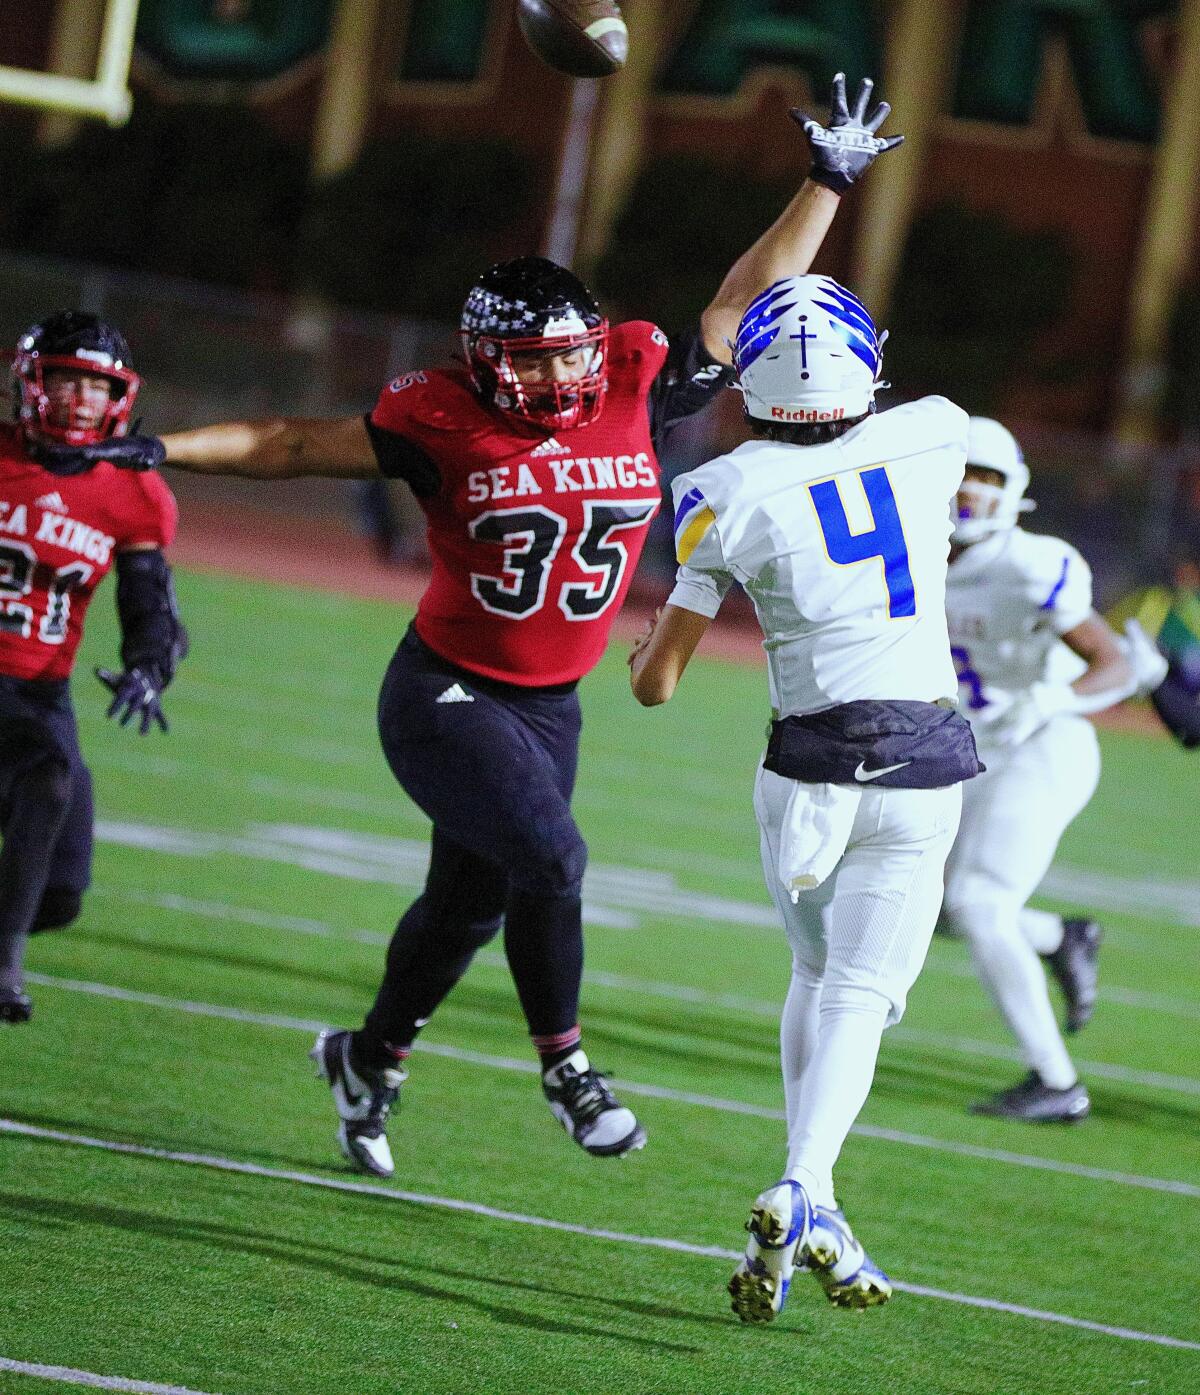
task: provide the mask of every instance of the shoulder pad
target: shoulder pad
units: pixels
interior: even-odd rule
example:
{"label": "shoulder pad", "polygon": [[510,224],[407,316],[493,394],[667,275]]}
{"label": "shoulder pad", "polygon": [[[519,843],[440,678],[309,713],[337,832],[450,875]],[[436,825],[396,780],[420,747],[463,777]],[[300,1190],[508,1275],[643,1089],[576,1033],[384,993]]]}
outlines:
{"label": "shoulder pad", "polygon": [[372,415],[372,420],[384,429],[404,435],[405,428],[414,426],[435,430],[454,431],[475,430],[484,411],[466,376],[453,371],[421,370],[400,375],[383,389]]}

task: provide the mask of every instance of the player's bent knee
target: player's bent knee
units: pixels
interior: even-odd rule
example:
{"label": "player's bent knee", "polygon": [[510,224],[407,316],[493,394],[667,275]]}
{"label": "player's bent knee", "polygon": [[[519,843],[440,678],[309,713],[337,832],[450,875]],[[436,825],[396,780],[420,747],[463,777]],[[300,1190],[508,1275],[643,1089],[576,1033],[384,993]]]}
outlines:
{"label": "player's bent knee", "polygon": [[994,884],[986,883],[982,885],[966,888],[968,895],[963,899],[945,905],[942,914],[951,934],[962,938],[973,944],[983,944],[1000,939],[1009,938],[1019,933],[1020,901],[999,892]]}
{"label": "player's bent knee", "polygon": [[587,845],[576,830],[574,836],[561,838],[553,844],[535,850],[511,870],[512,887],[520,891],[559,898],[577,897],[581,894],[587,859]]}
{"label": "player's bent knee", "polygon": [[73,771],[67,757],[54,753],[47,753],[28,766],[20,782],[18,798],[36,802],[40,810],[64,811],[69,807],[74,791]]}
{"label": "player's bent knee", "polygon": [[877,983],[846,983],[826,982],[822,990],[821,1009],[822,1018],[831,1013],[842,1014],[851,1013],[857,1016],[882,1018],[889,1023],[897,1022],[904,1011],[906,994],[897,992],[883,980]]}
{"label": "player's bent knee", "polygon": [[499,934],[503,921],[502,915],[489,915],[468,920],[465,926],[464,939],[467,946],[476,949],[481,948],[492,941]]}
{"label": "player's bent knee", "polygon": [[69,888],[51,887],[45,891],[31,928],[34,933],[44,931],[64,928],[77,919],[82,910],[82,893]]}

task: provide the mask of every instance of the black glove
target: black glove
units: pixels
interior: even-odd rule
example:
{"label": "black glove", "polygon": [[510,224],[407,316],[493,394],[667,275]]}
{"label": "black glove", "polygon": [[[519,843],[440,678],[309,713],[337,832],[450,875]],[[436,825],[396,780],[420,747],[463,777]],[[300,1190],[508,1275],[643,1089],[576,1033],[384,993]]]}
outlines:
{"label": "black glove", "polygon": [[1173,662],[1165,679],[1150,695],[1152,704],[1161,722],[1186,749],[1193,749],[1200,746],[1200,695],[1184,679]]}
{"label": "black glove", "polygon": [[166,685],[155,669],[135,667],[125,672],[117,673],[101,668],[95,670],[96,676],[114,695],[106,714],[108,718],[118,717],[121,727],[127,726],[135,717],[140,718],[140,735],[147,735],[156,721],[165,733],[169,727],[160,705],[161,692]]}
{"label": "black glove", "polygon": [[867,107],[874,85],[870,78],[861,81],[853,114],[848,110],[844,74],[839,72],[833,80],[830,117],[826,127],[799,109],[791,109],[790,115],[805,131],[813,157],[809,177],[840,195],[846,192],[861,176],[880,153],[898,146],[905,138],[900,135],[882,139],[874,134],[892,111],[888,102],[881,102],[868,116]]}
{"label": "black glove", "polygon": [[74,475],[91,468],[102,461],[107,461],[120,468],[139,471],[156,470],[164,463],[166,452],[162,441],[158,437],[133,434],[84,445],[63,445],[38,442],[34,449],[35,458],[48,470],[58,475]]}

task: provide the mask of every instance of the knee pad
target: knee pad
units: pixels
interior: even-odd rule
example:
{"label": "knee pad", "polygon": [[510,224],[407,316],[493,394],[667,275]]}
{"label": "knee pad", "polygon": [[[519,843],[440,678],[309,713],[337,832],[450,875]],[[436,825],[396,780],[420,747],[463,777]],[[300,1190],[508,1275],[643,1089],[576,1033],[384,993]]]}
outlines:
{"label": "knee pad", "polygon": [[57,887],[49,887],[45,892],[31,928],[32,933],[62,928],[73,922],[80,915],[82,904],[82,893],[69,888]]}

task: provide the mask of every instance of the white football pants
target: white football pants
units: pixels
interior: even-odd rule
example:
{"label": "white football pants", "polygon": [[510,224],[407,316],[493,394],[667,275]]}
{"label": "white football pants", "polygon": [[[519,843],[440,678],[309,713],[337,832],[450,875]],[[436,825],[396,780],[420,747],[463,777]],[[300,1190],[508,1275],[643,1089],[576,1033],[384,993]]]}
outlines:
{"label": "white football pants", "polygon": [[1026,1064],[1054,1088],[1068,1088],[1078,1078],[1056,1022],[1041,961],[1021,929],[1021,909],[1048,871],[1063,832],[1091,798],[1099,781],[1100,759],[1097,739],[1091,724],[1081,716],[1059,715],[1013,751],[982,751],[987,772],[964,784],[961,828],[947,865],[943,926],[951,933],[967,938],[978,974],[1019,1044]]}
{"label": "white football pants", "polygon": [[781,825],[793,782],[760,768],[755,793],[764,875],[792,947],[792,974],[781,1025],[781,1052],[788,1125],[787,1176],[802,1183],[815,1202],[834,1205],[832,1170],[846,1137],[869,1094],[883,1029],[901,1019],[909,991],[924,962],[942,899],[944,865],[958,826],[961,803],[960,786],[936,790],[864,788],[846,851],[829,879],[793,903],[777,877]]}

